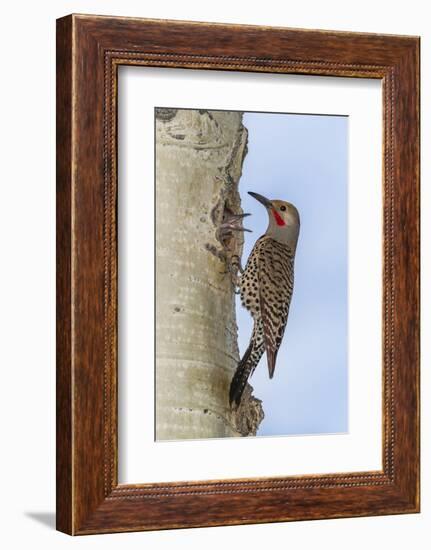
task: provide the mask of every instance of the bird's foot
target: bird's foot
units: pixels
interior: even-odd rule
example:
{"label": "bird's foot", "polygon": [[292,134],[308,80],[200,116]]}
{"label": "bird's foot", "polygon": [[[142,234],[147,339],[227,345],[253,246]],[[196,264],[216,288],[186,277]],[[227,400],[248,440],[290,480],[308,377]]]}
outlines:
{"label": "bird's foot", "polygon": [[226,270],[219,272],[223,275],[229,274],[233,285],[235,294],[239,294],[239,278],[238,273],[242,273],[243,271],[240,258],[237,254],[230,257],[227,253],[225,249],[219,249],[215,246],[207,243],[205,248],[226,265]]}
{"label": "bird's foot", "polygon": [[240,277],[238,274],[242,274],[243,270],[240,257],[236,254],[226,260],[227,269],[226,273],[230,273],[232,284],[233,285],[235,294],[239,294],[240,293],[239,289]]}
{"label": "bird's foot", "polygon": [[238,271],[241,275],[244,271],[244,270],[241,263],[241,259],[239,255],[235,254],[231,256],[231,264],[235,269],[237,273]]}

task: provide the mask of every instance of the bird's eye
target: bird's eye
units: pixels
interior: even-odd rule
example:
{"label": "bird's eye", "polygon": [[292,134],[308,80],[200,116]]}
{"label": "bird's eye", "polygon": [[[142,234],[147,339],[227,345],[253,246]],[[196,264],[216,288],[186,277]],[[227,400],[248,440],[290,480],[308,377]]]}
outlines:
{"label": "bird's eye", "polygon": [[283,204],[280,208],[281,211],[285,211],[286,209],[286,208]]}

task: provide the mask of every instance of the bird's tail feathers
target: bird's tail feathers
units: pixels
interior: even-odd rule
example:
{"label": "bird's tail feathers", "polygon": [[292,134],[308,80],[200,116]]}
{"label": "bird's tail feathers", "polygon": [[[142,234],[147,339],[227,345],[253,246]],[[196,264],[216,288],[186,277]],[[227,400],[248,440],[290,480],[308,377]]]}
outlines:
{"label": "bird's tail feathers", "polygon": [[267,360],[268,366],[269,378],[272,379],[274,374],[276,361],[277,354],[278,350],[268,349],[266,350],[267,354]]}
{"label": "bird's tail feathers", "polygon": [[240,403],[246,385],[249,378],[254,371],[263,353],[263,345],[258,346],[257,347],[252,339],[244,355],[239,363],[232,380],[230,387],[229,399],[231,406],[234,401],[237,407]]}

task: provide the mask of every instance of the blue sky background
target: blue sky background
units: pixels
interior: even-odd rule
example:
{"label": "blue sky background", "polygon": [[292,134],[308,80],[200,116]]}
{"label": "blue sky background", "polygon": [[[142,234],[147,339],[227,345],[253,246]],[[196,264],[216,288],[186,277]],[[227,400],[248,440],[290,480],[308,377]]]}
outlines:
{"label": "blue sky background", "polygon": [[[245,233],[243,260],[244,265],[254,243],[265,231],[267,226],[267,214],[263,206],[247,194],[248,190],[258,192],[272,199],[282,199],[293,203],[298,208],[301,219],[301,228],[295,263],[295,285],[286,332],[278,355],[274,378],[269,380],[265,354],[250,381],[255,390],[254,394],[263,400],[265,416],[257,435],[287,435],[347,432],[348,427],[347,308],[347,221],[348,117],[337,116],[245,113],[243,122],[248,130],[248,153],[245,159],[239,187],[244,211],[252,214],[244,223],[254,233]],[[252,328],[252,321],[249,313],[242,307],[237,299],[240,354],[246,350]]]}

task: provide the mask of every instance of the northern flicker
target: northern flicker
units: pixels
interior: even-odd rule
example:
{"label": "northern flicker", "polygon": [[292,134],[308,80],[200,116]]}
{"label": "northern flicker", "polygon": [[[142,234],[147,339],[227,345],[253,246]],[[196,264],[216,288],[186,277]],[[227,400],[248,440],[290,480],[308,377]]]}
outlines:
{"label": "northern flicker", "polygon": [[267,210],[269,221],[266,233],[257,240],[251,252],[239,281],[239,285],[242,305],[251,313],[254,321],[253,331],[249,345],[238,365],[230,386],[230,405],[234,402],[239,405],[246,383],[254,371],[262,355],[266,350],[269,378],[273,378],[277,354],[285,331],[293,289],[294,277],[294,261],[300,225],[299,215],[295,206],[291,203],[279,200],[270,200],[257,193],[249,192],[251,196],[260,202]]}

